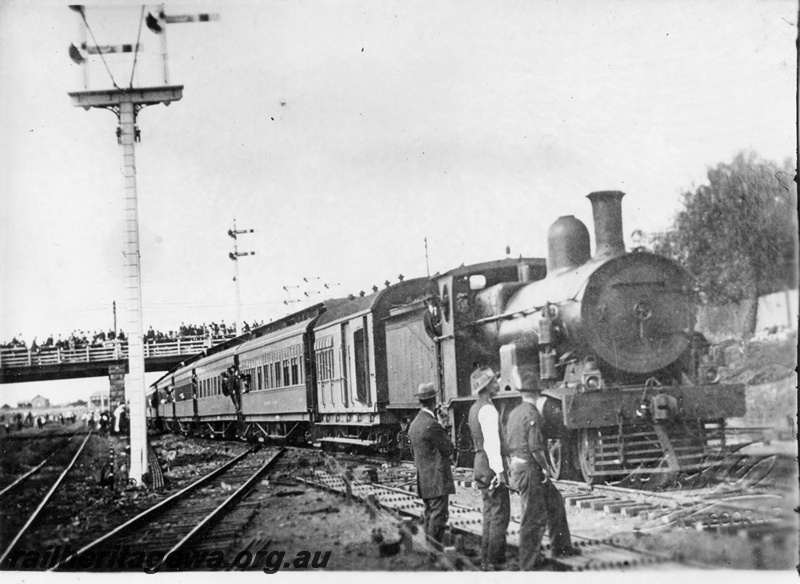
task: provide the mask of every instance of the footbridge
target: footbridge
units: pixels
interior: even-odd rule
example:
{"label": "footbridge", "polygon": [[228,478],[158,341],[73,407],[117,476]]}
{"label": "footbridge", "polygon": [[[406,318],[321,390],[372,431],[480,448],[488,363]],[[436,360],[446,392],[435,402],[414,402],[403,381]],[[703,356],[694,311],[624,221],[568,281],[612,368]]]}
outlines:
{"label": "footbridge", "polygon": [[[112,373],[127,373],[128,344],[124,342],[108,342],[101,346],[89,346],[77,349],[44,348],[33,351],[27,348],[0,348],[0,384],[108,376]],[[208,338],[196,340],[179,340],[144,344],[145,372],[166,371],[182,361],[206,349],[229,340],[225,338]]]}

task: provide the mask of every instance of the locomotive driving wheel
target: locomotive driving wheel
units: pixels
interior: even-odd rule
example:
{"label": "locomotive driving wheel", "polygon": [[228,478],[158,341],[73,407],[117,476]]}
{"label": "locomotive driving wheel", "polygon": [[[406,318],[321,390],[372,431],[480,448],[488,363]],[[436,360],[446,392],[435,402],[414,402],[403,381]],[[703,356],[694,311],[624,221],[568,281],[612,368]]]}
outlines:
{"label": "locomotive driving wheel", "polygon": [[574,456],[575,448],[571,437],[565,436],[561,438],[547,440],[548,467],[552,478],[558,480],[574,480],[579,478],[576,467]]}
{"label": "locomotive driving wheel", "polygon": [[595,465],[595,455],[596,447],[599,443],[600,439],[598,430],[594,429],[582,429],[578,432],[577,449],[577,457],[582,477],[585,483],[590,485],[598,480]]}

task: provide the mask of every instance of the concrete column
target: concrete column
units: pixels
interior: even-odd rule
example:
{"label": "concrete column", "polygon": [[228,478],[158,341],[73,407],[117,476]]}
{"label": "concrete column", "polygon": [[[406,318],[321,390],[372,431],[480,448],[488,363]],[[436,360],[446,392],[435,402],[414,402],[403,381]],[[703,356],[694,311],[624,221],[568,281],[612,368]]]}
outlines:
{"label": "concrete column", "polygon": [[130,468],[129,477],[138,485],[142,485],[142,476],[148,470],[147,457],[147,448],[143,335],[139,243],[138,214],[134,144],[135,104],[129,99],[121,99],[120,104],[120,114],[121,142],[123,153],[123,164],[122,171],[124,183],[125,213],[125,229],[124,242],[127,327],[129,360],[129,374],[125,380],[125,394],[130,410]]}

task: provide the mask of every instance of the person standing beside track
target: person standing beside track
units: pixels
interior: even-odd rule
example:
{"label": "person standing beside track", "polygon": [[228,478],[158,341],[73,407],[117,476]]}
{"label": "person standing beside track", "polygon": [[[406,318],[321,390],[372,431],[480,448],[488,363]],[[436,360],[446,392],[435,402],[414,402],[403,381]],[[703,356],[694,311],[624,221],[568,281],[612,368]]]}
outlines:
{"label": "person standing beside track", "polygon": [[124,402],[120,401],[117,407],[114,411],[113,415],[114,419],[114,434],[119,434],[121,430],[122,417],[124,413],[125,409]]}
{"label": "person standing beside track", "polygon": [[418,494],[424,504],[424,528],[427,539],[437,549],[441,549],[445,530],[449,515],[449,495],[456,493],[452,475],[450,457],[454,451],[454,447],[447,433],[434,412],[436,404],[436,391],[433,383],[424,383],[419,386],[416,396],[422,407],[410,426],[409,435],[413,450],[415,465],[417,469],[417,484]]}
{"label": "person standing beside track", "polygon": [[488,367],[481,367],[473,372],[471,376],[472,394],[478,398],[469,411],[468,421],[475,449],[474,468],[474,479],[482,494],[483,507],[482,558],[482,569],[486,571],[502,570],[506,560],[506,533],[510,519],[510,499],[504,465],[499,424],[499,415],[491,399],[499,390],[496,374]]}
{"label": "person standing beside track", "polygon": [[536,406],[536,401],[540,395],[536,373],[529,370],[517,370],[511,377],[523,400],[509,415],[506,430],[506,441],[509,449],[511,487],[521,495],[521,514],[519,538],[519,570],[530,571],[540,568],[545,562],[541,552],[541,539],[548,527],[554,557],[579,555],[580,551],[572,546],[571,539],[562,496],[550,480],[546,456],[546,443],[542,433],[543,419]]}

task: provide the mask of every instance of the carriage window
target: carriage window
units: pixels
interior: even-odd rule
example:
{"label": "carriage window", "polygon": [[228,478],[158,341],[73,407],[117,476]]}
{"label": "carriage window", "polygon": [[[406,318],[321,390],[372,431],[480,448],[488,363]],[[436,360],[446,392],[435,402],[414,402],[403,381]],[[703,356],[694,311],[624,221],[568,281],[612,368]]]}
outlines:
{"label": "carriage window", "polygon": [[257,373],[257,377],[256,388],[254,389],[258,390],[263,389],[263,370],[260,366],[256,368]]}
{"label": "carriage window", "polygon": [[469,277],[469,287],[471,291],[483,290],[486,287],[487,281],[485,276],[481,274],[475,274]]}
{"label": "carriage window", "polygon": [[303,384],[304,382],[305,384],[305,367],[306,369],[304,356],[301,354],[302,355],[298,358],[300,363],[299,370],[299,383]]}
{"label": "carriage window", "polygon": [[299,378],[298,361],[297,357],[291,357],[291,375],[292,385],[297,385],[299,382]]}
{"label": "carriage window", "polygon": [[275,387],[281,387],[282,385],[281,368],[281,363],[279,362],[275,362],[274,364],[275,378]]}
{"label": "carriage window", "polygon": [[283,359],[283,380],[285,387],[291,384],[289,361],[288,359]]}
{"label": "carriage window", "polygon": [[320,381],[328,381],[332,379],[334,375],[333,368],[333,346],[317,351],[318,359],[318,377]]}

